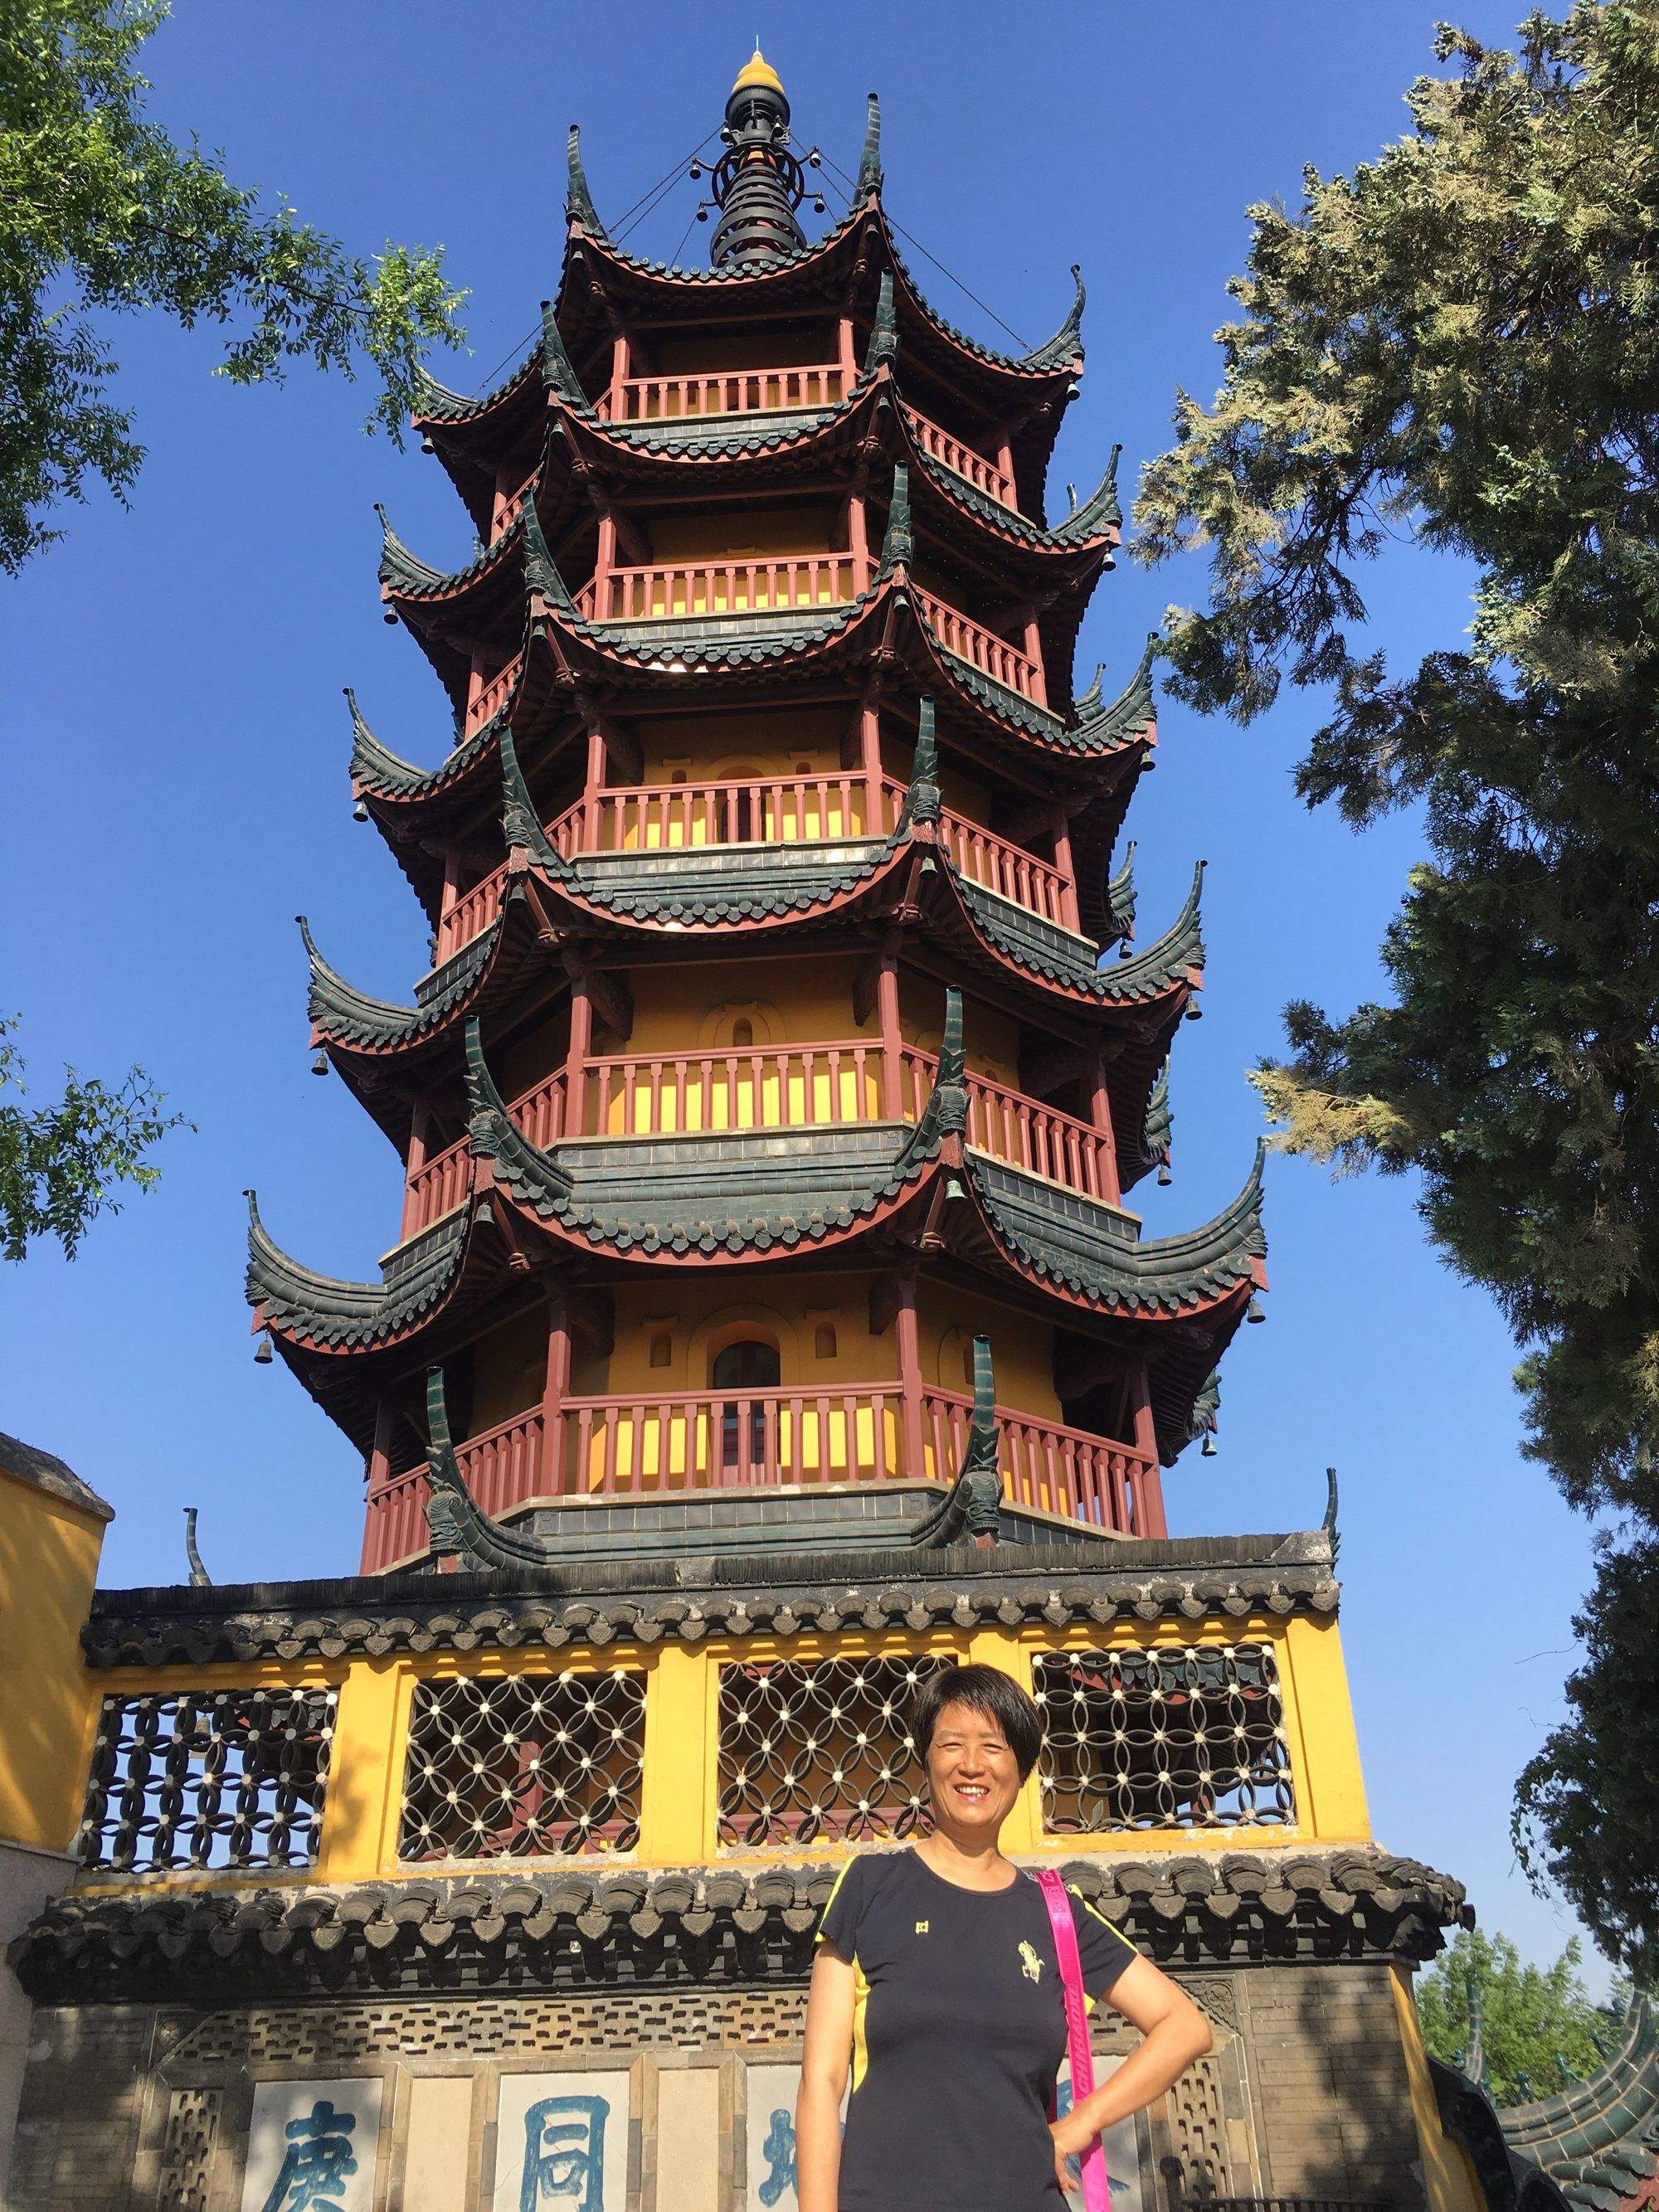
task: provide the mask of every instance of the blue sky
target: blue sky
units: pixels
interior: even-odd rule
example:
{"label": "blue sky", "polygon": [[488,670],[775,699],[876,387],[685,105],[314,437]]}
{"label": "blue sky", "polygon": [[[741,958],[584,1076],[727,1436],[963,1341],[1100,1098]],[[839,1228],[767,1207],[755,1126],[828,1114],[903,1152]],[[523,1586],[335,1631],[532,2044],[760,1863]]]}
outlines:
{"label": "blue sky", "polygon": [[[426,558],[459,565],[471,531],[434,464],[360,434],[368,394],[301,371],[284,392],[240,392],[212,377],[215,337],[140,320],[113,333],[149,459],[130,514],[96,497],[7,597],[0,641],[13,712],[0,1006],[25,1010],[24,1043],[41,1094],[65,1060],[112,1078],[139,1060],[198,1128],[168,1143],[161,1189],[97,1228],[73,1267],[46,1251],[0,1276],[0,1425],[63,1455],[116,1505],[104,1579],[121,1584],[177,1579],[186,1503],[218,1580],[350,1571],[361,1531],[360,1464],[281,1366],[255,1368],[241,1291],[245,1185],[256,1183],[272,1234],[312,1265],[361,1277],[396,1233],[398,1162],[338,1083],[309,1075],[298,911],[353,981],[402,1000],[424,961],[425,923],[376,836],[350,821],[343,684],[392,750],[430,761],[446,744],[445,702],[415,647],[379,620],[374,499]],[[1051,483],[1090,486],[1121,439],[1126,488],[1165,440],[1175,388],[1213,389],[1226,276],[1243,262],[1250,202],[1297,196],[1303,164],[1346,170],[1405,127],[1401,94],[1430,58],[1433,6],[1412,0],[1279,1],[887,7],[849,0],[834,9],[773,4],[759,25],[793,98],[798,140],[855,167],[867,88],[882,94],[889,210],[1028,342],[1060,321],[1078,260],[1090,288],[1085,393],[1068,416]],[[1270,1179],[1270,1325],[1244,1333],[1227,1362],[1219,1455],[1188,1455],[1166,1486],[1176,1532],[1284,1528],[1318,1521],[1328,1462],[1340,1470],[1344,1632],[1379,1838],[1466,1881],[1482,1918],[1544,1958],[1573,1931],[1565,1907],[1534,1899],[1511,1863],[1506,1825],[1511,1778],[1559,1712],[1590,1534],[1519,1455],[1511,1345],[1487,1297],[1453,1278],[1423,1242],[1409,1188],[1279,1162]],[[711,130],[757,27],[754,9],[639,1],[625,13],[513,0],[255,10],[191,1],[148,50],[156,113],[362,251],[390,238],[443,243],[469,302],[470,354],[434,366],[464,390],[521,351],[560,264],[565,124],[579,118],[600,212],[624,210]],[[1378,988],[1375,949],[1419,844],[1410,819],[1358,838],[1295,800],[1289,777],[1318,712],[1298,696],[1246,734],[1167,705],[1158,767],[1135,804],[1142,939],[1157,933],[1207,857],[1206,1019],[1182,1030],[1175,1073],[1176,1184],[1146,1198],[1151,1235],[1206,1218],[1243,1179],[1261,1116],[1242,1071],[1279,1042],[1279,1009],[1303,995],[1341,1012]],[[1468,574],[1403,551],[1373,579],[1377,637],[1400,659],[1456,638],[1468,618]],[[1125,562],[1096,594],[1079,659],[1126,672],[1168,599],[1197,597],[1202,577]],[[684,179],[629,243],[673,258],[700,190]],[[915,262],[941,313],[994,343],[997,329],[919,254]],[[1459,19],[1500,40],[1513,16],[1482,1]]]}

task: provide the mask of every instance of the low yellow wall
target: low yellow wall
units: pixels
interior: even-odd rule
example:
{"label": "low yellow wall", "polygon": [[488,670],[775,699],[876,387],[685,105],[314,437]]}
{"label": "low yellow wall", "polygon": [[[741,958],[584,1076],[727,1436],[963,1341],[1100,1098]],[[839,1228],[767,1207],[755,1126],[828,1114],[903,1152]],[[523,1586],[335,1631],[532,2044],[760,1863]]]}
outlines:
{"label": "low yellow wall", "polygon": [[1408,1971],[1396,1963],[1389,1971],[1407,2075],[1412,2109],[1419,2145],[1429,2212],[1486,2212],[1487,2201],[1468,2153],[1442,2130]]}
{"label": "low yellow wall", "polygon": [[[1293,1822],[1051,1836],[1044,1832],[1037,1778],[1027,1783],[1003,1837],[1013,1852],[1093,1853],[1276,1849],[1365,1840],[1369,1832],[1357,1790],[1357,1759],[1334,1623],[1261,1617],[1060,1631],[997,1626],[894,1633],[848,1630],[839,1635],[580,1650],[402,1655],[283,1668],[272,1664],[114,1671],[95,1678],[74,1671],[72,1702],[89,1711],[100,1695],[326,1681],[338,1686],[338,1709],[316,1874],[175,1875],[170,1883],[186,1887],[312,1878],[343,1881],[388,1877],[399,1872],[398,1840],[410,1707],[418,1680],[462,1675],[491,1679],[526,1673],[639,1671],[645,1676],[645,1749],[639,1843],[629,1863],[665,1867],[709,1862],[717,1855],[720,1673],[722,1666],[936,1654],[999,1666],[1030,1689],[1036,1653],[1266,1642],[1274,1650],[1297,1805]],[[79,1803],[90,1738],[82,1725],[80,1759],[67,1799]],[[848,1847],[832,1843],[778,1849],[835,1857]],[[1432,2212],[1473,2212],[1468,2205],[1448,2193]],[[121,1877],[89,1873],[82,1887],[121,1887]],[[1456,2167],[1446,2147],[1447,2190]]]}
{"label": "low yellow wall", "polygon": [[79,1640],[94,1586],[105,1525],[101,1516],[0,1469],[0,1841],[54,1852],[69,1849],[79,1826],[97,1709],[97,1690],[82,1667]]}

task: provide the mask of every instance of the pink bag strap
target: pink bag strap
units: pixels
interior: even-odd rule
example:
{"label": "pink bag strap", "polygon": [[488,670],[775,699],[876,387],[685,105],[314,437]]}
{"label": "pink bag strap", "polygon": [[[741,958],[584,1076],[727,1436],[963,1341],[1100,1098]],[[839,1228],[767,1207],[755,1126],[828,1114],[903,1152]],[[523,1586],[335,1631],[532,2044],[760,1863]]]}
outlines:
{"label": "pink bag strap", "polygon": [[[1035,1876],[1042,1889],[1054,1936],[1061,1982],[1067,2031],[1073,2105],[1080,2103],[1091,2094],[1095,2086],[1085,1996],[1074,1918],[1064,1881],[1057,1869],[1044,1869]],[[1111,2212],[1110,2191],[1103,2146],[1098,2134],[1085,2147],[1080,2161],[1085,2212]]]}

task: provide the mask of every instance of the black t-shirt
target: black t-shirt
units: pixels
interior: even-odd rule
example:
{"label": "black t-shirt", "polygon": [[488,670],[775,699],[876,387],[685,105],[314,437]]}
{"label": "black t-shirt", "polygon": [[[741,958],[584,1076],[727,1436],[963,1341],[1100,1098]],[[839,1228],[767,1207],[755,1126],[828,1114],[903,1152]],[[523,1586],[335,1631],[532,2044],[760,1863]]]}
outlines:
{"label": "black t-shirt", "polygon": [[[1037,1881],[1024,1873],[1005,1891],[973,1892],[943,1879],[908,1850],[855,1856],[842,1871],[823,1914],[817,1937],[854,1968],[856,2003],[852,2081],[840,2166],[839,2212],[1059,2212],[1064,2202],[1054,2179],[1048,2112],[1066,2043],[1064,2003],[1047,1905]],[[1137,1954],[1133,1946],[1072,1891],[1085,1990],[1092,2000],[1104,1996]]]}

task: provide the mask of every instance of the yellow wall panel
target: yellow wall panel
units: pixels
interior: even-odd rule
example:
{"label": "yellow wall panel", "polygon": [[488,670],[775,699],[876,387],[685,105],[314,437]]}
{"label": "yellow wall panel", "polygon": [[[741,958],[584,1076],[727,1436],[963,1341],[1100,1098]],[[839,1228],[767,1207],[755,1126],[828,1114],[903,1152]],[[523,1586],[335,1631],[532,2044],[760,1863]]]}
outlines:
{"label": "yellow wall panel", "polygon": [[79,1638],[89,1608],[103,1538],[103,1519],[37,1486],[0,1471],[0,1840],[52,1852],[69,1850],[79,1825],[100,1691],[82,1664]]}

